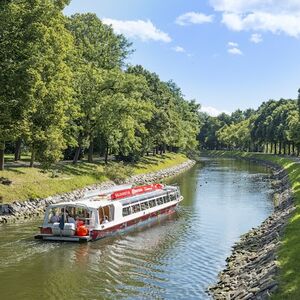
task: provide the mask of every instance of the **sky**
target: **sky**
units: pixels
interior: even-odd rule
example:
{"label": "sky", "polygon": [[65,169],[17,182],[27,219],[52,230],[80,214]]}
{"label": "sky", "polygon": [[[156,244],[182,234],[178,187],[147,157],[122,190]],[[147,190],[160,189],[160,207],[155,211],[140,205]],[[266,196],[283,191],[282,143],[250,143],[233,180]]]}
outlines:
{"label": "sky", "polygon": [[270,99],[291,98],[297,98],[297,91],[300,86],[300,58],[300,0],[138,0],[72,0],[70,5],[65,9],[65,14],[93,12],[105,23],[112,25],[116,33],[123,33],[133,44],[134,52],[129,58],[127,62],[132,65],[141,64],[147,69],[158,74],[162,80],[167,81],[171,79],[180,87],[187,99],[194,99],[202,105],[202,110],[212,115],[216,115],[222,112],[232,112],[237,109],[257,108],[262,102]]}

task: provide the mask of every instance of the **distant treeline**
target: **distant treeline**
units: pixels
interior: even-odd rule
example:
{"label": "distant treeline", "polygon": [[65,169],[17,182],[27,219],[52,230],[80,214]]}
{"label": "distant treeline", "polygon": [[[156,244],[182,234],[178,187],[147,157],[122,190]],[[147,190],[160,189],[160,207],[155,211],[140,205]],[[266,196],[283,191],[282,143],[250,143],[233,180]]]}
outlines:
{"label": "distant treeline", "polygon": [[199,105],[192,101],[187,101],[182,94],[180,89],[173,81],[163,82],[156,73],[151,73],[141,66],[126,66],[125,61],[133,52],[131,43],[122,35],[115,34],[111,26],[107,26],[94,14],[76,14],[67,18],[62,12],[69,1],[65,0],[8,0],[0,2],[0,169],[4,168],[4,153],[10,151],[15,152],[15,159],[19,160],[21,148],[31,152],[31,166],[36,160],[46,166],[64,158],[73,159],[75,164],[84,150],[88,155],[88,159],[92,162],[94,150],[106,157],[111,153],[123,160],[137,160],[142,156],[150,152],[163,152],[167,149],[189,151],[197,146],[197,138],[200,128]]}
{"label": "distant treeline", "polygon": [[203,125],[200,132],[199,138],[202,149],[225,149],[232,150],[255,151],[277,154],[299,155],[300,149],[300,123],[299,119],[300,109],[300,93],[297,100],[290,100],[282,99],[278,101],[271,100],[262,104],[257,110],[249,109],[245,111],[238,110],[229,115],[222,113],[217,117],[203,116]]}

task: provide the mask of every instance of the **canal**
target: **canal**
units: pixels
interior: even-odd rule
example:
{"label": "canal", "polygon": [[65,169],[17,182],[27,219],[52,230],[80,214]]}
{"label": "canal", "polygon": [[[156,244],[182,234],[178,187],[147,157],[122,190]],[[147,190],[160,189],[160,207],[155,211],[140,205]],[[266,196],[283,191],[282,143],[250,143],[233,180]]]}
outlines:
{"label": "canal", "polygon": [[249,162],[230,159],[215,159],[203,158],[201,162],[185,173],[173,179],[172,182],[180,185],[184,200],[181,204],[177,214],[162,222],[124,235],[87,244],[51,243],[36,241],[33,238],[41,221],[37,220],[23,223],[0,226],[0,273],[1,299],[211,299],[206,292],[207,287],[216,281],[218,273],[225,265],[225,258],[230,255],[231,248],[241,235],[259,224],[273,211],[270,173],[266,168]]}

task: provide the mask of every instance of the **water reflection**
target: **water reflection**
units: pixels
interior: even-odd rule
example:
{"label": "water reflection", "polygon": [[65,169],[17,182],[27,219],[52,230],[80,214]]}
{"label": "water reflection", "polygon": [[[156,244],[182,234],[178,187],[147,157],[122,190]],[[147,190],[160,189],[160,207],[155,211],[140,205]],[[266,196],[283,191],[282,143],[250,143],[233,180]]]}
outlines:
{"label": "water reflection", "polygon": [[271,191],[267,169],[246,162],[225,159],[219,160],[207,159],[188,172],[171,180],[180,184],[182,193],[185,198],[177,214],[158,224],[121,236],[87,244],[73,244],[45,243],[32,240],[38,224],[34,222],[0,227],[0,282],[5,288],[1,290],[1,296],[5,299],[151,299],[207,299],[206,288],[215,281],[218,273],[222,268],[233,244],[241,234],[263,221],[272,210]]}

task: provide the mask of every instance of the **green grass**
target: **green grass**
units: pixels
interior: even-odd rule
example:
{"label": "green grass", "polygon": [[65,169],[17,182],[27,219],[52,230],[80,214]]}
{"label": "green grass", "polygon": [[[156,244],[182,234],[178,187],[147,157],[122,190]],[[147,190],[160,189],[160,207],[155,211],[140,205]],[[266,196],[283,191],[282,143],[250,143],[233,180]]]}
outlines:
{"label": "green grass", "polygon": [[134,164],[134,173],[135,175],[159,171],[159,170],[169,168],[187,161],[187,157],[182,154],[169,153],[162,155],[150,156],[142,158],[140,162],[136,164]]}
{"label": "green grass", "polygon": [[282,157],[268,154],[254,153],[247,153],[236,151],[210,151],[203,154],[219,156],[229,156],[249,158],[253,158],[268,161],[275,163],[283,168],[287,171],[292,188],[296,210],[290,219],[287,225],[281,241],[281,245],[278,254],[278,259],[280,268],[279,281],[279,290],[271,299],[278,300],[288,299],[293,300],[300,299],[300,162],[291,157]]}
{"label": "green grass", "polygon": [[[103,182],[108,179],[104,171],[104,163],[99,161],[94,163],[81,162],[75,165],[71,163],[60,163],[54,166],[53,169],[45,173],[40,168],[18,167],[9,167],[4,171],[0,171],[0,177],[4,177],[9,179],[13,182],[10,186],[0,185],[0,194],[4,203],[8,203],[17,200],[24,200],[32,198],[43,198],[52,195],[67,192],[93,184]],[[187,158],[181,154],[168,153],[163,155],[151,156],[143,158],[139,163],[132,165],[134,175],[135,174],[139,174],[153,172],[179,164],[187,160]]]}

